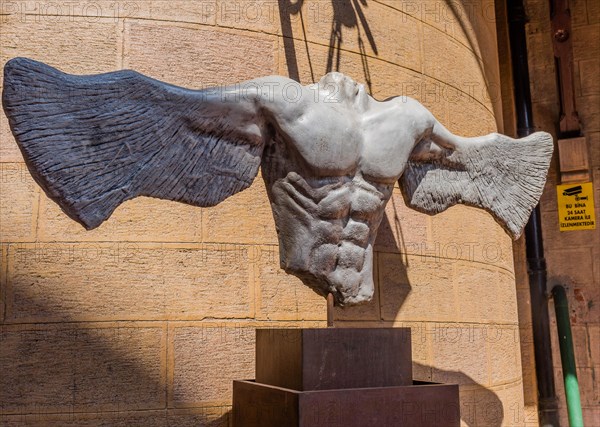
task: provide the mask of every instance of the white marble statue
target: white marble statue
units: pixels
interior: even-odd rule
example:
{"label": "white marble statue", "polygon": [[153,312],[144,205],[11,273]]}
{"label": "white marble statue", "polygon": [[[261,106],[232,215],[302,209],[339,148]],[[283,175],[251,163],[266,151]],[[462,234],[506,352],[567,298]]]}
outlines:
{"label": "white marble statue", "polygon": [[72,76],[30,59],[16,58],[5,65],[3,104],[13,133],[35,180],[65,213],[89,229],[97,227],[123,202],[138,196],[156,197],[205,207],[212,206],[251,185],[260,166],[275,219],[280,246],[281,268],[296,276],[321,295],[333,294],[337,305],[350,305],[370,300],[373,294],[372,260],[375,237],[394,185],[398,180],[408,206],[433,215],[459,202],[486,209],[515,238],[520,234],[542,191],[553,148],[551,136],[540,131],[518,141],[496,133],[472,139],[453,135],[417,101],[401,96],[379,102],[366,93],[364,87],[341,73],[329,73],[316,84],[305,86],[281,76],[265,77],[227,87],[195,91],[172,86],[128,70],[93,76]]}

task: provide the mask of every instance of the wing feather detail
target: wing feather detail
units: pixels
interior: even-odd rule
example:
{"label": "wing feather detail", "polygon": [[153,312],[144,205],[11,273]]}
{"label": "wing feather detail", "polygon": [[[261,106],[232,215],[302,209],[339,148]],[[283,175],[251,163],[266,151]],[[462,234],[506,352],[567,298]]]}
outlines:
{"label": "wing feather detail", "polygon": [[[193,91],[166,84],[132,71],[122,71],[92,76],[69,75],[39,62],[18,57],[5,64],[3,104],[12,131],[33,177],[49,196],[71,217],[88,229],[98,227],[123,202],[138,196],[147,196],[182,202],[197,206],[213,206],[230,196],[249,187],[257,174],[264,145],[260,132],[249,134],[243,129],[256,121],[256,129],[260,129],[260,116],[254,114],[251,101],[240,100],[236,103],[211,102],[209,91]],[[235,114],[235,120],[227,120],[230,113]]]}
{"label": "wing feather detail", "polygon": [[407,205],[416,210],[429,214],[439,213],[458,203],[486,209],[506,231],[515,239],[519,237],[543,191],[553,150],[553,141],[551,135],[543,132],[538,132],[521,139],[514,139],[495,133],[492,138],[483,138],[479,144],[470,144],[452,149],[442,148],[437,156],[429,162],[417,161],[410,161],[399,182]]}

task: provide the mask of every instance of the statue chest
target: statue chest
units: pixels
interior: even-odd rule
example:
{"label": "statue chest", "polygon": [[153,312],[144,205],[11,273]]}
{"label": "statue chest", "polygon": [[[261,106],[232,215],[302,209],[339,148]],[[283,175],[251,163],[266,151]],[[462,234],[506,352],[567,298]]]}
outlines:
{"label": "statue chest", "polygon": [[375,114],[359,120],[356,115],[344,108],[330,107],[326,109],[318,109],[307,114],[300,115],[293,120],[282,124],[277,136],[272,142],[271,150],[277,152],[277,156],[272,156],[273,160],[286,163],[285,172],[304,170],[313,176],[329,177],[360,174],[370,181],[387,184],[394,183],[401,176],[415,143],[415,135],[411,132],[403,132],[403,128],[409,128],[410,123],[403,123],[407,120],[400,118],[391,120],[383,114]]}

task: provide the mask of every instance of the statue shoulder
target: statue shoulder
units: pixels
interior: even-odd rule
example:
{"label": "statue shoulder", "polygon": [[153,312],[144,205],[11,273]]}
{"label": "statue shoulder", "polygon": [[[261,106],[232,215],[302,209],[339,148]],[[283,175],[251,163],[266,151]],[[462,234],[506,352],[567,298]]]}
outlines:
{"label": "statue shoulder", "polygon": [[254,94],[258,95],[258,99],[261,104],[268,105],[271,103],[277,103],[288,102],[295,103],[300,100],[307,90],[307,87],[294,80],[287,77],[275,75],[258,78],[248,81],[241,84],[242,91],[249,95]]}
{"label": "statue shoulder", "polygon": [[390,108],[399,109],[403,111],[410,112],[415,112],[419,113],[424,112],[430,113],[425,106],[424,106],[417,100],[408,96],[400,95],[389,98],[384,101],[385,104],[389,105]]}
{"label": "statue shoulder", "polygon": [[292,79],[281,76],[267,76],[242,83],[242,92],[251,96],[263,112],[277,121],[286,120],[294,121],[300,116],[311,110],[318,102],[318,98],[312,85],[304,85]]}
{"label": "statue shoulder", "polygon": [[381,104],[387,104],[386,109],[390,115],[394,116],[403,122],[408,121],[413,124],[416,128],[422,131],[432,128],[436,120],[431,112],[422,104],[416,99],[406,96],[397,96],[388,99]]}

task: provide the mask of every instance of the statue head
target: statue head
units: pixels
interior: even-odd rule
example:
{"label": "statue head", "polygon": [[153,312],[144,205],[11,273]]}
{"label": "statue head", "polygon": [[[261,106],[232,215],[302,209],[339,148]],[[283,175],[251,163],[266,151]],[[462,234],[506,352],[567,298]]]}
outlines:
{"label": "statue head", "polygon": [[330,72],[322,77],[318,83],[319,89],[320,90],[327,92],[327,99],[342,102],[348,102],[352,103],[358,101],[366,101],[367,99],[364,85],[358,83],[350,77],[338,72]]}

